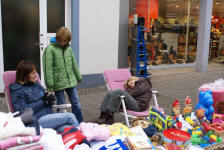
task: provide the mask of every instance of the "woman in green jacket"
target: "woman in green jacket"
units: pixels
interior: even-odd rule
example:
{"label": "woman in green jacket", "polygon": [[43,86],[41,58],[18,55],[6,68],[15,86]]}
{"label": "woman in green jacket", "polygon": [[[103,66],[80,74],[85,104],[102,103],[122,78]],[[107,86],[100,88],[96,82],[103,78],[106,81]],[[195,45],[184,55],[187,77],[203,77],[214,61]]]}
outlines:
{"label": "woman in green jacket", "polygon": [[71,32],[65,27],[60,27],[56,34],[56,38],[52,38],[49,45],[48,45],[43,54],[43,65],[45,81],[46,86],[49,92],[50,91],[54,91],[57,99],[57,104],[66,104],[65,100],[64,93],[65,90],[68,95],[69,99],[72,105],[72,111],[76,117],[80,124],[83,120],[83,115],[82,117],[81,107],[78,96],[76,85],[82,81],[82,77],[79,71],[78,65],[77,64],[71,47],[69,43],[71,39]]}

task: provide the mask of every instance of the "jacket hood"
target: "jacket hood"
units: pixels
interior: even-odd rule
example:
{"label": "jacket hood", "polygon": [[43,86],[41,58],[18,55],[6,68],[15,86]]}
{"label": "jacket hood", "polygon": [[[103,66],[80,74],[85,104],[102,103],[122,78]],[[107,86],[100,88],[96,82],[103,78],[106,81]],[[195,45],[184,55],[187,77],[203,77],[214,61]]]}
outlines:
{"label": "jacket hood", "polygon": [[51,44],[55,45],[59,45],[59,44],[56,39],[56,37],[52,37],[50,41],[51,43]]}
{"label": "jacket hood", "polygon": [[[56,45],[59,46],[61,45],[57,42],[56,37],[52,37],[50,41],[52,45]],[[63,47],[66,47],[71,46],[68,44]]]}

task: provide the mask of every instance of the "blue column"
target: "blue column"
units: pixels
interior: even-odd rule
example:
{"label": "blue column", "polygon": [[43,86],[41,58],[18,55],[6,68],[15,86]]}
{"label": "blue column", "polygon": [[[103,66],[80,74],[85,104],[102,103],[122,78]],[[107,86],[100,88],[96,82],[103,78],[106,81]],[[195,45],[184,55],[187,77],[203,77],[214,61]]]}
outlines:
{"label": "blue column", "polygon": [[197,47],[196,66],[196,71],[202,73],[206,72],[208,68],[208,64],[209,48],[210,39],[211,25],[212,10],[213,4],[213,0],[200,0],[200,8],[199,21],[198,34]]}
{"label": "blue column", "polygon": [[76,58],[76,60],[79,66],[79,0],[71,0],[71,28],[72,38],[71,45]]}

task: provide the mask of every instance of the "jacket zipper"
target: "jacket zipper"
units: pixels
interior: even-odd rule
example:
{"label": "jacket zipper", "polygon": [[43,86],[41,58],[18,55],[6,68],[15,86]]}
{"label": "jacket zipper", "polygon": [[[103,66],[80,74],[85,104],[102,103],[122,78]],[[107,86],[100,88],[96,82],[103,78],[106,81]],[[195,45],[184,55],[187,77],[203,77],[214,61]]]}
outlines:
{"label": "jacket zipper", "polygon": [[64,55],[65,49],[63,49],[63,53],[64,65],[68,79],[70,87],[71,85],[69,77],[66,66],[65,65],[65,56]]}

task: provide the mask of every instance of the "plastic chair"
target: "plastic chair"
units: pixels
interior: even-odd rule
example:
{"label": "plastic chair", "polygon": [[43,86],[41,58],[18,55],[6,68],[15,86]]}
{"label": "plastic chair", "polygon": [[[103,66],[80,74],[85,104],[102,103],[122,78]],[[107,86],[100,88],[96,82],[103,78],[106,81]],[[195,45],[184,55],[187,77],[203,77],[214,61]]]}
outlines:
{"label": "plastic chair", "polygon": [[[14,109],[12,105],[10,93],[10,84],[12,84],[16,82],[16,71],[7,71],[3,73],[4,89],[5,94],[6,96],[6,100],[9,113],[10,112],[14,113]],[[66,108],[72,107],[71,106],[71,104],[64,104],[60,105],[53,105],[52,108],[56,110],[57,109],[59,109],[59,112],[66,112]],[[36,77],[39,83],[41,83],[40,80],[38,73],[37,75],[36,73]]]}
{"label": "plastic chair", "polygon": [[[111,90],[120,89],[125,90],[124,86],[123,85],[124,81],[128,80],[131,76],[130,71],[127,69],[117,69],[113,70],[107,70],[103,73],[107,88],[109,89],[107,90]],[[125,104],[124,100],[125,96],[121,96],[121,103],[123,110],[123,112],[120,112],[121,114],[125,116],[126,124],[129,128],[129,125],[130,127],[128,117],[132,118],[141,117],[148,117],[149,113],[149,108],[148,108],[144,111],[140,112],[130,111],[132,110],[127,110]],[[152,91],[152,96],[154,100],[155,106],[156,107],[158,108],[157,98],[156,95],[157,91]],[[164,110],[159,108],[159,110],[163,111]]]}

